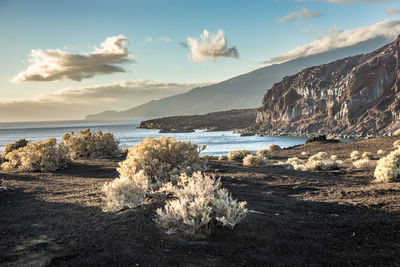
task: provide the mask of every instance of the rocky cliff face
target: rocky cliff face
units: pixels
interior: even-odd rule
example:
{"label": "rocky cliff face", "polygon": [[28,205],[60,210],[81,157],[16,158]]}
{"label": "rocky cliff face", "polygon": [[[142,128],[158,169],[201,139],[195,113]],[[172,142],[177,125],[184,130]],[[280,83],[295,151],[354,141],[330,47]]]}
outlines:
{"label": "rocky cliff face", "polygon": [[400,128],[400,35],[397,40],[371,53],[350,57],[327,64],[306,69],[293,76],[285,77],[281,82],[274,84],[264,97],[261,108],[257,111],[257,123],[263,133],[285,133],[311,135],[322,133],[337,134],[353,136],[382,135],[389,135]]}

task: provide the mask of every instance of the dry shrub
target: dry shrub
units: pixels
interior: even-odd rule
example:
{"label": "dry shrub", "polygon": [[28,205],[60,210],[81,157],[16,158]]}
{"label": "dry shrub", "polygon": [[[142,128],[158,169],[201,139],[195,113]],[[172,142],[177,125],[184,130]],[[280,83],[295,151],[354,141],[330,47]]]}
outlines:
{"label": "dry shrub", "polygon": [[370,160],[373,159],[373,154],[370,152],[364,152],[362,155],[362,159],[366,159]]}
{"label": "dry shrub", "polygon": [[224,156],[219,156],[218,159],[220,161],[224,160]]}
{"label": "dry shrub", "polygon": [[381,158],[378,162],[374,173],[376,183],[377,182],[387,182],[398,181],[400,177],[400,148],[396,149],[398,150],[393,151],[390,153],[385,157]]}
{"label": "dry shrub", "polygon": [[54,171],[61,168],[67,167],[71,159],[68,156],[68,150],[63,143],[57,144],[56,138],[49,138],[44,142],[40,141],[27,143],[27,145],[19,148],[8,153],[5,157],[5,162],[0,166],[6,170],[16,170],[37,171],[37,170],[45,172],[50,171]]}
{"label": "dry shrub", "polygon": [[300,155],[304,156],[308,156],[309,154],[309,152],[304,151],[300,153],[302,154]]}
{"label": "dry shrub", "polygon": [[326,171],[331,170],[338,169],[341,162],[339,161],[330,159],[327,153],[325,152],[320,152],[312,156],[307,160],[302,160],[296,157],[290,158],[288,159],[286,163],[292,165],[295,170],[312,171]]}
{"label": "dry shrub", "polygon": [[249,150],[241,149],[242,150],[238,150],[230,151],[227,156],[228,160],[243,160],[245,156],[250,155],[248,154],[253,154],[253,152]]}
{"label": "dry shrub", "polygon": [[338,157],[335,155],[331,155],[330,158],[330,160],[335,161],[336,161]]}
{"label": "dry shrub", "polygon": [[251,155],[247,155],[243,160],[243,164],[244,166],[255,167],[260,167],[265,166],[265,165],[267,162],[266,158],[264,157],[263,156],[250,154]]}
{"label": "dry shrub", "polygon": [[146,195],[149,190],[148,183],[148,179],[143,170],[130,177],[120,177],[109,183],[105,183],[102,190],[105,195],[104,199],[106,203],[106,208],[105,206],[104,211],[113,212],[118,211],[124,208],[131,208],[135,207],[145,200]]}
{"label": "dry shrub", "polygon": [[266,149],[262,149],[257,151],[256,155],[261,156],[265,158],[269,158],[271,157],[270,150]]}
{"label": "dry shrub", "polygon": [[359,160],[353,162],[353,166],[356,168],[374,168],[375,166],[375,162],[367,158],[363,158]]}
{"label": "dry shrub", "polygon": [[233,228],[238,222],[245,217],[247,210],[245,207],[246,202],[236,202],[226,189],[221,189],[221,182],[212,177],[204,175],[197,171],[190,177],[185,174],[181,175],[177,185],[173,186],[170,182],[168,189],[176,199],[169,200],[164,207],[157,209],[157,215],[155,221],[166,234],[180,234],[186,236],[208,235],[217,224]]}
{"label": "dry shrub", "polygon": [[281,149],[282,148],[278,145],[276,144],[272,144],[268,146],[267,150],[272,152],[273,151],[277,151]]}
{"label": "dry shrub", "polygon": [[102,156],[115,156],[121,154],[121,152],[119,149],[119,142],[112,133],[104,133],[101,131],[91,133],[90,129],[86,129],[75,133],[75,132],[68,133],[63,136],[63,140],[65,144],[69,149],[70,156],[74,159],[83,158],[94,158]]}
{"label": "dry shrub", "polygon": [[380,157],[384,156],[385,152],[381,149],[377,151],[377,156]]}
{"label": "dry shrub", "polygon": [[24,147],[31,141],[29,141],[25,139],[20,139],[12,143],[8,144],[5,146],[3,151],[2,154],[4,156],[9,153],[22,147]]}
{"label": "dry shrub", "polygon": [[205,161],[200,158],[199,154],[206,146],[200,147],[190,142],[178,141],[174,138],[170,137],[165,137],[153,138],[147,137],[140,143],[129,149],[129,152],[125,161],[121,162],[117,170],[121,177],[131,178],[138,172],[143,170],[145,175],[148,177],[150,189],[155,190],[161,187],[164,183],[172,181],[172,182],[176,183],[182,171],[190,175],[194,171],[205,170]]}
{"label": "dry shrub", "polygon": [[396,149],[400,147],[400,140],[398,140],[393,143],[394,148],[396,148]]}
{"label": "dry shrub", "polygon": [[361,158],[361,155],[359,151],[353,151],[350,155],[351,160],[353,160],[353,161],[357,160]]}

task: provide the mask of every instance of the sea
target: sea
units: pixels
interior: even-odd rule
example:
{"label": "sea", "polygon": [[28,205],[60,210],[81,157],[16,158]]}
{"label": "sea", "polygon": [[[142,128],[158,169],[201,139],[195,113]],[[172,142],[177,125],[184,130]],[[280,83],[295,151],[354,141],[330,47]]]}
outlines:
{"label": "sea", "polygon": [[64,121],[42,122],[26,122],[0,123],[0,150],[3,150],[4,146],[21,138],[24,138],[31,141],[44,140],[49,137],[56,137],[58,141],[62,141],[62,137],[65,133],[74,132],[89,128],[93,131],[100,130],[104,132],[112,132],[120,142],[120,147],[131,147],[140,142],[148,136],[152,138],[162,136],[169,136],[174,137],[178,140],[190,141],[197,144],[205,144],[206,148],[201,154],[214,156],[227,155],[230,150],[245,149],[256,151],[266,148],[271,144],[276,144],[284,148],[305,143],[306,138],[300,137],[278,136],[241,136],[231,131],[214,131],[210,132],[201,130],[197,130],[191,133],[161,133],[156,129],[143,129],[137,128],[142,120],[116,121],[91,121],[81,120],[79,121]]}

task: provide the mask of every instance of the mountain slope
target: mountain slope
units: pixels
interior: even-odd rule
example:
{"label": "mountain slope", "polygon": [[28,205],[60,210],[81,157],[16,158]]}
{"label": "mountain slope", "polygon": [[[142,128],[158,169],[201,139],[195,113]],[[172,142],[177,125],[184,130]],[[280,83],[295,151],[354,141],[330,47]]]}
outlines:
{"label": "mountain slope", "polygon": [[383,38],[375,38],[356,45],[302,58],[297,59],[280,64],[273,65],[261,68],[216,84],[208,86],[195,88],[188,92],[161,99],[156,101],[152,101],[128,110],[119,112],[109,111],[87,116],[87,119],[94,120],[119,119],[124,119],[138,117],[158,117],[180,115],[185,115],[204,114],[212,112],[234,109],[242,109],[259,107],[266,90],[270,88],[275,83],[281,80],[286,76],[294,74],[305,68],[330,62],[342,58],[358,54],[372,51],[386,44],[387,40]]}
{"label": "mountain slope", "polygon": [[313,134],[322,133],[345,134],[354,136],[377,135],[383,135],[390,134],[400,128],[400,35],[397,40],[371,53],[350,57],[327,64],[306,69],[295,75],[286,78],[272,87],[265,95],[262,106],[257,112],[257,122],[263,132],[270,133],[283,132],[301,134]]}

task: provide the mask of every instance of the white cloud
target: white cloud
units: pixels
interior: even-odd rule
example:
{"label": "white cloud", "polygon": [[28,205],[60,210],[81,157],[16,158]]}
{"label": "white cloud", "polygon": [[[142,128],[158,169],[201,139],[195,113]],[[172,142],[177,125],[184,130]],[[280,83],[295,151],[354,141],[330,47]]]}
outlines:
{"label": "white cloud", "polygon": [[400,15],[400,9],[391,8],[387,8],[386,10],[385,8],[385,13],[389,15]]}
{"label": "white cloud", "polygon": [[289,21],[295,20],[306,19],[313,17],[316,17],[321,15],[321,13],[311,11],[305,8],[302,8],[301,11],[292,12],[283,17],[278,19],[279,22],[281,23],[285,23]]}
{"label": "white cloud", "polygon": [[268,65],[281,63],[298,58],[304,57],[329,51],[335,49],[351,46],[370,39],[379,37],[387,39],[389,41],[395,39],[400,33],[400,20],[391,20],[389,21],[384,21],[373,25],[345,31],[337,31],[335,27],[334,27],[328,31],[328,36],[316,40],[306,45],[298,47],[282,55],[275,57],[264,63]]}
{"label": "white cloud", "polygon": [[100,48],[95,47],[94,51],[88,54],[74,54],[68,53],[59,49],[47,50],[36,49],[31,51],[30,58],[31,65],[24,71],[21,72],[12,79],[13,82],[44,81],[62,81],[68,79],[79,81],[83,79],[90,78],[98,74],[109,74],[117,72],[125,72],[123,68],[117,65],[128,62],[133,59],[133,55],[129,54],[128,50],[126,47],[129,43],[128,39],[122,35],[109,37],[102,43]]}
{"label": "white cloud", "polygon": [[40,95],[32,99],[18,100],[14,100],[0,99],[0,121],[17,121],[46,120],[64,120],[83,119],[86,115],[101,112],[105,110],[125,110],[150,101],[186,92],[196,87],[209,85],[211,83],[186,83],[138,80],[129,82],[123,81],[117,83],[72,89],[68,88],[52,93]]}
{"label": "white cloud", "polygon": [[160,41],[169,43],[170,42],[172,41],[170,37],[160,37],[156,39],[152,39],[154,38],[148,36],[147,38],[146,36],[145,43],[161,42]]}
{"label": "white cloud", "polygon": [[222,30],[219,30],[216,34],[212,33],[205,29],[201,35],[199,39],[188,37],[187,40],[187,44],[186,44],[191,51],[191,54],[188,55],[189,59],[193,60],[193,62],[197,62],[210,60],[214,61],[219,58],[226,58],[230,57],[237,58],[239,57],[239,53],[236,47],[228,47],[227,39]]}

